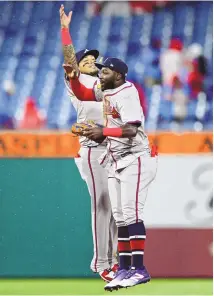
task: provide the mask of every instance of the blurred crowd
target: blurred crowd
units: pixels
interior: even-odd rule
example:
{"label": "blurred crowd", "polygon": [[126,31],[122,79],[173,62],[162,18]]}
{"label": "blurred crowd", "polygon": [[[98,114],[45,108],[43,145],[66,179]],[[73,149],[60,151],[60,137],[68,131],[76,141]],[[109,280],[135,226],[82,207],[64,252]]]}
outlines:
{"label": "blurred crowd", "polygon": [[144,82],[145,86],[150,87],[157,84],[161,84],[163,88],[162,98],[165,100],[172,100],[175,104],[175,112],[174,116],[179,120],[185,119],[187,112],[187,104],[189,100],[197,100],[200,93],[204,91],[204,82],[207,71],[206,59],[203,55],[203,49],[201,45],[196,43],[192,44],[187,48],[184,48],[182,41],[176,37],[171,39],[168,49],[161,50],[161,44],[160,40],[152,40],[150,48],[145,49],[145,60],[143,61],[145,69],[144,78],[145,76]]}
{"label": "blurred crowd", "polygon": [[117,2],[115,1],[91,1],[89,6],[88,7],[88,15],[94,16],[99,14],[102,13],[103,15],[110,16],[129,16],[134,14],[151,13],[155,10],[163,7],[172,3],[172,1],[164,1],[160,0],[158,1],[126,1],[128,2],[122,1]]}
{"label": "blurred crowd", "polygon": [[[148,46],[142,48],[143,53],[139,58],[140,75],[138,76],[132,71],[131,62],[127,61],[130,67],[128,79],[134,83],[138,90],[146,119],[148,114],[148,98],[145,90],[150,89],[155,85],[162,85],[162,91],[161,100],[170,101],[174,103],[174,120],[181,122],[187,117],[187,106],[190,101],[196,101],[205,90],[205,82],[207,74],[207,61],[203,54],[203,49],[200,44],[194,43],[187,47],[184,46],[182,38],[175,36],[170,39],[168,48],[164,48],[161,43],[161,39],[156,38],[151,40]],[[92,17],[101,13],[104,15],[123,15],[150,13],[163,7],[172,5],[172,1],[137,1],[123,2],[91,1],[87,7],[87,13]],[[0,116],[0,128],[35,129],[40,129],[46,127],[47,120],[46,116],[36,105],[34,98],[32,97],[26,99],[24,108],[15,121],[7,115]],[[16,87],[13,81],[5,81],[3,87],[9,100],[13,96]]]}
{"label": "blurred crowd", "polygon": [[[206,60],[202,53],[203,51],[202,47],[198,44],[193,44],[185,49],[182,42],[179,38],[172,38],[168,49],[164,50],[161,50],[161,43],[158,39],[152,40],[150,47],[144,49],[144,58],[142,62],[145,70],[143,85],[134,79],[136,78],[130,76],[130,80],[134,83],[139,93],[143,110],[147,118],[148,112],[147,99],[142,85],[149,88],[158,84],[162,85],[163,91],[162,99],[174,102],[174,119],[178,121],[184,120],[187,114],[187,105],[190,100],[196,100],[204,88],[204,81],[207,71]],[[43,114],[37,109],[33,97],[26,99],[26,104],[22,114],[20,114],[20,120],[13,124],[13,122],[5,117],[2,120],[1,124],[7,128],[11,128],[15,127],[19,129],[26,129],[24,128],[35,129],[45,127],[46,121]],[[15,90],[15,85],[10,81],[5,81],[4,87],[9,96],[13,94]]]}

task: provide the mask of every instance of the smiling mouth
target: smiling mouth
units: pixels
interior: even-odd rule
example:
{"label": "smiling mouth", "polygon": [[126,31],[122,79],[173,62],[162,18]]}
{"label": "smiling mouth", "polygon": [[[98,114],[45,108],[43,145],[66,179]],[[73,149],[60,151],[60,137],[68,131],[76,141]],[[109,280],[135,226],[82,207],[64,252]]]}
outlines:
{"label": "smiling mouth", "polygon": [[97,67],[93,64],[85,64],[84,67],[89,67],[90,68],[97,69]]}

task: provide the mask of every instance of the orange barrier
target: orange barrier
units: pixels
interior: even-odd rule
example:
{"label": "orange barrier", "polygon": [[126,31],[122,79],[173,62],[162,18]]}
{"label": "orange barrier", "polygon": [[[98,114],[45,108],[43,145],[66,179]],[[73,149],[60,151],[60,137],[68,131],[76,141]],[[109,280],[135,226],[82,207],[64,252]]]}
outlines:
{"label": "orange barrier", "polygon": [[207,153],[212,152],[213,148],[213,136],[212,132],[194,133],[181,133],[183,134],[168,133],[164,133],[150,134],[149,137],[150,143],[157,144],[159,153],[175,154],[178,153],[186,154],[203,153]]}
{"label": "orange barrier", "polygon": [[[67,132],[46,132],[42,133],[30,132],[21,133],[17,132],[5,132],[0,134],[0,157],[54,157],[52,158],[60,157],[74,157],[77,155],[79,148],[79,143],[78,138]],[[185,133],[181,134],[167,133],[158,133],[149,135],[150,144],[157,144],[159,153],[175,154],[180,153],[186,154],[191,153],[208,153],[212,152],[213,146],[213,136],[211,132],[205,132],[201,133]]]}

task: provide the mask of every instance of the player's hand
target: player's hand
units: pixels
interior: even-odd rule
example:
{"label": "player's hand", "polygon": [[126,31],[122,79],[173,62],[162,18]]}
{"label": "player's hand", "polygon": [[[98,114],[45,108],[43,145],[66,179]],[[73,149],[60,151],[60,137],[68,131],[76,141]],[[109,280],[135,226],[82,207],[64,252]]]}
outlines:
{"label": "player's hand", "polygon": [[72,11],[70,11],[68,15],[65,14],[64,9],[64,5],[61,5],[59,12],[60,16],[61,29],[62,28],[69,28],[70,23],[72,18]]}
{"label": "player's hand", "polygon": [[107,137],[103,136],[103,129],[100,127],[91,127],[93,128],[89,128],[85,130],[84,129],[83,135],[88,138],[96,142],[100,143]]}
{"label": "player's hand", "polygon": [[68,64],[64,64],[62,65],[63,67],[65,72],[69,78],[70,79],[76,79],[78,76],[78,72],[77,74],[76,70],[74,70],[72,66]]}

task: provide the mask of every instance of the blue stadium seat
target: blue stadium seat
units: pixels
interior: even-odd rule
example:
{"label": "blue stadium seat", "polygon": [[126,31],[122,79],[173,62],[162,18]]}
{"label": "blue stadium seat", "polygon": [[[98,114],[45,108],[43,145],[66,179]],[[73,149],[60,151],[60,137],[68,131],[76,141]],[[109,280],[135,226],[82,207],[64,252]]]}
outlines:
{"label": "blue stadium seat", "polygon": [[142,50],[142,48],[140,44],[138,43],[140,42],[130,42],[128,45],[127,55],[130,59],[131,56],[139,56],[141,54]]}
{"label": "blue stadium seat", "polygon": [[84,14],[87,3],[86,1],[82,1],[78,2],[80,1],[75,1],[73,8],[74,14]]}
{"label": "blue stadium seat", "polygon": [[197,104],[197,100],[193,100],[195,101],[190,101],[187,106],[188,106],[187,109],[187,113],[188,119],[194,120],[195,118],[196,120],[196,112]]}
{"label": "blue stadium seat", "polygon": [[187,131],[194,131],[194,128],[195,120],[192,120],[188,119],[186,120],[182,123],[182,127],[181,131],[184,131],[182,132]]}
{"label": "blue stadium seat", "polygon": [[207,102],[206,110],[205,115],[203,121],[204,123],[208,122],[212,122],[213,120],[213,101],[209,102]]}
{"label": "blue stadium seat", "polygon": [[140,39],[142,35],[142,31],[143,27],[144,19],[143,15],[135,15],[132,17],[131,26],[129,37],[129,42],[139,42]]}
{"label": "blue stadium seat", "polygon": [[126,19],[123,17],[113,16],[111,19],[111,23],[109,32],[109,36],[116,36],[121,37],[127,25],[126,23]]}
{"label": "blue stadium seat", "polygon": [[173,114],[172,109],[173,109],[173,105],[171,101],[161,100],[159,108],[159,122],[165,121],[170,122],[170,121],[172,118]]}
{"label": "blue stadium seat", "polygon": [[208,20],[209,12],[212,6],[210,1],[210,5],[208,2],[208,1],[203,1],[205,2],[197,2],[194,7],[195,9],[195,16],[194,29],[193,33],[192,42],[195,42],[200,44],[203,46],[205,41],[206,31]]}
{"label": "blue stadium seat", "polygon": [[4,69],[5,72],[5,68],[6,69],[11,58],[11,55],[4,55],[4,57],[2,58],[0,58],[0,69]]}
{"label": "blue stadium seat", "polygon": [[37,67],[38,65],[38,58],[30,56],[24,55],[23,55],[21,59],[19,61],[19,68],[22,69],[33,69]]}
{"label": "blue stadium seat", "polygon": [[17,43],[16,44],[17,40],[17,39],[14,35],[13,37],[11,37],[7,39],[5,39],[1,48],[1,55],[11,55],[15,54],[16,50],[15,46]]}
{"label": "blue stadium seat", "polygon": [[162,36],[162,30],[164,22],[164,18],[165,16],[164,11],[161,10],[154,13],[154,19],[152,27],[151,37],[154,38],[161,38]]}
{"label": "blue stadium seat", "polygon": [[[189,7],[187,3],[183,2],[176,2],[172,8],[173,22],[172,35],[177,37],[179,36],[182,40],[184,36],[184,34],[185,24],[187,20],[188,14],[187,15]],[[182,14],[182,18],[181,16]]]}
{"label": "blue stadium seat", "polygon": [[97,42],[99,37],[99,33],[102,22],[102,20],[101,16],[98,15],[93,18],[92,19],[89,26],[89,32],[87,38],[87,45],[86,47],[91,49],[92,48],[96,48],[96,45],[93,44],[95,43],[95,44],[99,43]]}
{"label": "blue stadium seat", "polygon": [[157,127],[159,130],[168,131],[170,130],[170,122],[166,121],[161,121],[163,122],[159,122]]}

